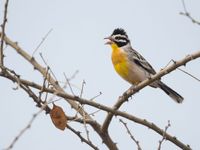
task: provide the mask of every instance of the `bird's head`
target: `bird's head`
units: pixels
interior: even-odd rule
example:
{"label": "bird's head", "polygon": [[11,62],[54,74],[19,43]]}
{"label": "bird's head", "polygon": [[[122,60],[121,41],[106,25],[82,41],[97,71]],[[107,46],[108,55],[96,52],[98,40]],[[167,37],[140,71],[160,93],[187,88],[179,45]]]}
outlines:
{"label": "bird's head", "polygon": [[122,47],[130,43],[130,41],[127,34],[126,33],[124,29],[120,28],[116,28],[111,35],[103,39],[107,39],[108,41],[104,44],[106,44],[110,45],[115,44],[119,47]]}

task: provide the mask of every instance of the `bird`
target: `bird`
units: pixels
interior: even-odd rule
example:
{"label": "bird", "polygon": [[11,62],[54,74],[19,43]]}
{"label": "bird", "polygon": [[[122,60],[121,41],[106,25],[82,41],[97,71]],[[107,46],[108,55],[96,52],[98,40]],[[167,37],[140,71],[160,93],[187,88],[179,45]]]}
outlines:
{"label": "bird", "polygon": [[[134,86],[138,84],[146,79],[151,78],[154,74],[155,76],[156,72],[154,69],[146,59],[134,49],[132,48],[130,40],[125,30],[121,28],[115,28],[111,35],[103,39],[107,40],[106,44],[111,46],[112,51],[111,58],[115,71],[125,80]],[[159,88],[162,90],[177,103],[182,103],[184,99],[183,97],[174,90],[161,81],[161,79],[158,79],[150,84],[151,87],[155,88]]]}

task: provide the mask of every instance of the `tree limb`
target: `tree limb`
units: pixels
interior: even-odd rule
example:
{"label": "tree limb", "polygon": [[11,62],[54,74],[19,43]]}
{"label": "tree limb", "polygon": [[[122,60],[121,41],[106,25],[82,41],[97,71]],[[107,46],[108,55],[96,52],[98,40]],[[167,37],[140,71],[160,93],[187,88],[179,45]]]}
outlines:
{"label": "tree limb", "polygon": [[4,9],[4,13],[3,24],[1,25],[2,29],[2,34],[0,35],[1,39],[0,48],[0,65],[4,66],[3,65],[3,57],[4,59],[3,50],[4,41],[5,33],[5,28],[7,20],[7,14],[8,4],[9,0],[6,0]]}
{"label": "tree limb", "polygon": [[91,141],[89,141],[83,137],[79,131],[77,131],[70,126],[68,124],[68,127],[67,125],[68,129],[78,136],[80,138],[81,142],[84,142],[85,143],[95,150],[99,150],[99,148],[94,145]]}

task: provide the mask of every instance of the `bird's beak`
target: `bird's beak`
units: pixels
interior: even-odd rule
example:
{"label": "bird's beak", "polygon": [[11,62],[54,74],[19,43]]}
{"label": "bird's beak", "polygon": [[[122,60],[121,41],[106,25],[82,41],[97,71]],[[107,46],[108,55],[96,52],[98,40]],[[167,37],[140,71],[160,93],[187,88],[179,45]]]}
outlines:
{"label": "bird's beak", "polygon": [[113,43],[113,39],[110,35],[109,37],[106,37],[103,39],[108,40],[105,44],[106,45],[111,45]]}

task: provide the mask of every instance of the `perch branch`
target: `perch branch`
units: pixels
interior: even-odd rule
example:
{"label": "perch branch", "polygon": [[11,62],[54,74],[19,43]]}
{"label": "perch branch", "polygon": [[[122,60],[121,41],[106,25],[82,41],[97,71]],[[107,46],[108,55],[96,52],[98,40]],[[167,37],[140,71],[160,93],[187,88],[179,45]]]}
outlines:
{"label": "perch branch", "polygon": [[[140,83],[136,86],[134,86],[130,87],[127,91],[124,92],[122,96],[119,97],[119,98],[113,107],[115,110],[119,109],[122,104],[126,101],[128,101],[129,96],[130,97],[137,92],[143,88],[150,84],[156,80],[160,79],[163,76],[167,74],[168,74],[173,71],[177,68],[184,65],[185,67],[186,63],[190,62],[190,61],[200,57],[200,51],[198,51],[194,53],[186,56],[186,57],[180,60],[176,61],[172,64],[160,71],[156,74],[154,75],[149,79],[147,79]],[[109,125],[112,119],[113,115],[112,113],[108,113],[108,114],[103,124],[103,130],[108,130]]]}

